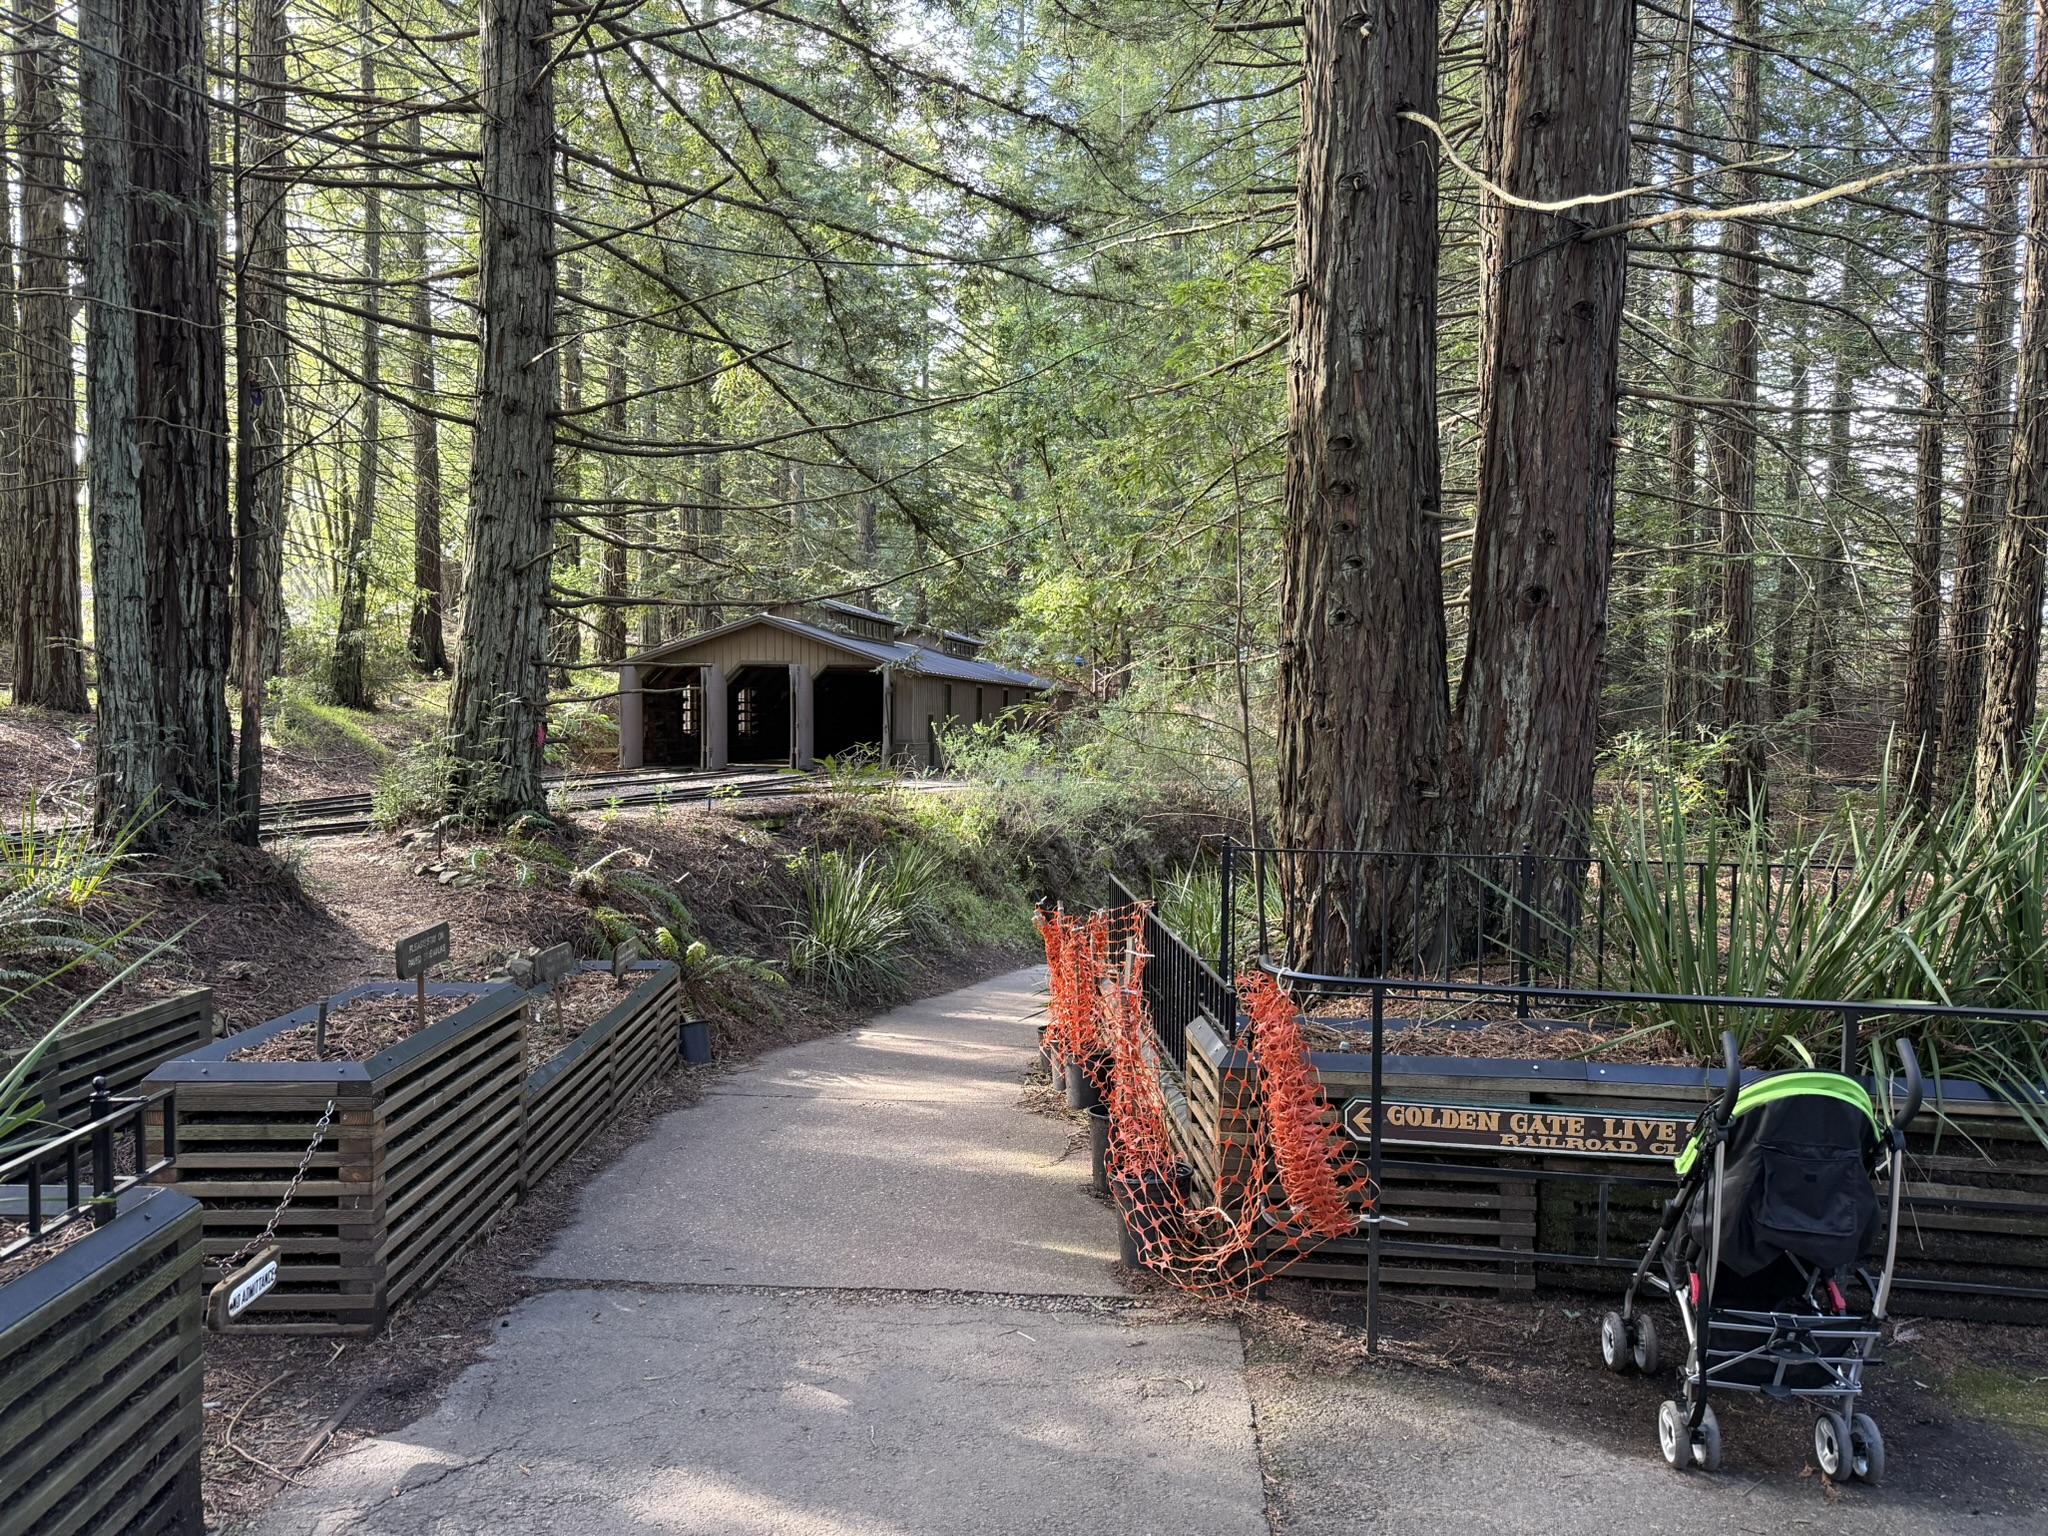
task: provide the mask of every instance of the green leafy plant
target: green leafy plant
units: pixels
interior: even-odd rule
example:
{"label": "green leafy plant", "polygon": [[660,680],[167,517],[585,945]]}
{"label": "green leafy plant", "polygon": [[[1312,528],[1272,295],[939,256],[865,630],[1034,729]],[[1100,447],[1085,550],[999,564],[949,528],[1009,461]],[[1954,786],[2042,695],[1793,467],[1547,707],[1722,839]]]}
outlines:
{"label": "green leafy plant", "polygon": [[904,992],[910,972],[906,949],[911,937],[910,925],[891,898],[890,880],[884,862],[872,853],[856,859],[835,851],[799,858],[793,865],[803,902],[788,925],[792,970],[844,1000],[891,1000]]}

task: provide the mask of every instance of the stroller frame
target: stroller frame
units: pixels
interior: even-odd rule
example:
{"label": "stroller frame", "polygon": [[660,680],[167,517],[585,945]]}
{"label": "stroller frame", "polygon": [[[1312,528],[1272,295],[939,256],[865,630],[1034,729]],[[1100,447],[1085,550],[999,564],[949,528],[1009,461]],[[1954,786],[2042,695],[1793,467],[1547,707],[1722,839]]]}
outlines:
{"label": "stroller frame", "polygon": [[[1857,1410],[1866,1366],[1882,1363],[1876,1353],[1887,1312],[1896,1264],[1904,1169],[1905,1129],[1919,1111],[1923,1085],[1916,1054],[1904,1038],[1896,1043],[1906,1086],[1904,1105],[1879,1135],[1879,1154],[1888,1168],[1889,1195],[1883,1266],[1878,1274],[1856,1271],[1873,1301],[1868,1313],[1852,1314],[1833,1278],[1787,1254],[1801,1275],[1811,1311],[1786,1311],[1715,1307],[1713,1292],[1719,1270],[1728,1132],[1742,1088],[1738,1046],[1733,1032],[1723,1032],[1726,1078],[1722,1093],[1696,1126],[1691,1161],[1627,1287],[1620,1311],[1608,1313],[1602,1324],[1602,1359],[1611,1371],[1655,1373],[1661,1360],[1655,1324],[1638,1302],[1643,1288],[1670,1298],[1679,1311],[1688,1344],[1679,1398],[1660,1405],[1657,1434],[1665,1460],[1676,1469],[1718,1469],[1721,1457],[1720,1432],[1709,1398],[1711,1391],[1759,1393],[1778,1399],[1813,1398],[1827,1404],[1814,1423],[1814,1451],[1821,1471],[1831,1478],[1846,1474],[1876,1484],[1883,1476],[1883,1441],[1874,1420]],[[1689,1285],[1674,1285],[1659,1267],[1705,1185],[1713,1202],[1705,1266],[1692,1272]],[[1816,1296],[1823,1288],[1838,1310],[1821,1311]]]}

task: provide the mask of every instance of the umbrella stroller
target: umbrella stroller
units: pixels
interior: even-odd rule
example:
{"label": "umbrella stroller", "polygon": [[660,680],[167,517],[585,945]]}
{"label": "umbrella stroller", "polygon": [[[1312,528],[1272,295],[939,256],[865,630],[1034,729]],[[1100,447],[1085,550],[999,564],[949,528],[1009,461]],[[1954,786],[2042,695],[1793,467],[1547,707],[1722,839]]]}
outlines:
{"label": "umbrella stroller", "polygon": [[[1856,1409],[1865,1365],[1872,1365],[1890,1294],[1897,1249],[1905,1128],[1918,1111],[1923,1084],[1911,1044],[1898,1041],[1905,1093],[1902,1111],[1885,1126],[1863,1084],[1845,1074],[1812,1070],[1772,1073],[1743,1086],[1735,1036],[1722,1036],[1728,1078],[1719,1100],[1702,1114],[1676,1164],[1681,1183],[1628,1286],[1621,1308],[1605,1315],[1601,1330],[1602,1361],[1613,1372],[1656,1371],[1661,1353],[1657,1330],[1637,1298],[1645,1286],[1676,1303],[1687,1337],[1681,1397],[1663,1402],[1658,1413],[1659,1446],[1672,1468],[1718,1468],[1722,1445],[1709,1391],[1737,1391],[1820,1400],[1813,1432],[1815,1459],[1826,1476],[1882,1480],[1884,1445],[1875,1421]],[[1854,1272],[1872,1301],[1868,1313],[1852,1311],[1842,1285]],[[1889,1218],[1880,1210],[1873,1174],[1889,1165]],[[1884,1266],[1875,1277],[1858,1264],[1882,1242]]]}

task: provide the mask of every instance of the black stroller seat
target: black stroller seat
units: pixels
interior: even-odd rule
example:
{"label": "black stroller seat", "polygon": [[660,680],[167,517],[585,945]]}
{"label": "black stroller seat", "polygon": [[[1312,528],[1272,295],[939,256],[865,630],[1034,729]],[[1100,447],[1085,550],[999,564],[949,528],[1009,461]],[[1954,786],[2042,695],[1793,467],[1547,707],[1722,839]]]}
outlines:
{"label": "black stroller seat", "polygon": [[[1721,1098],[1700,1119],[1675,1166],[1682,1182],[1631,1281],[1621,1309],[1602,1320],[1602,1355],[1610,1370],[1655,1372],[1661,1355],[1654,1321],[1637,1304],[1642,1286],[1667,1294],[1679,1309],[1688,1344],[1681,1398],[1661,1404],[1658,1422],[1660,1448],[1673,1468],[1718,1467],[1721,1435],[1707,1395],[1713,1389],[1835,1400],[1814,1423],[1815,1456],[1824,1474],[1881,1480],[1884,1443],[1873,1419],[1855,1410],[1864,1366],[1872,1364],[1889,1297],[1896,1252],[1905,1125],[1917,1114],[1922,1083],[1911,1045],[1898,1042],[1906,1089],[1903,1111],[1884,1127],[1867,1087],[1845,1074],[1811,1070],[1768,1074],[1743,1086],[1733,1035],[1723,1036],[1728,1073]],[[1853,1311],[1845,1284],[1854,1275],[1871,1298],[1868,1312]],[[1874,1175],[1889,1171],[1889,1213],[1880,1203]],[[1876,1276],[1858,1266],[1882,1248],[1884,1264]]]}

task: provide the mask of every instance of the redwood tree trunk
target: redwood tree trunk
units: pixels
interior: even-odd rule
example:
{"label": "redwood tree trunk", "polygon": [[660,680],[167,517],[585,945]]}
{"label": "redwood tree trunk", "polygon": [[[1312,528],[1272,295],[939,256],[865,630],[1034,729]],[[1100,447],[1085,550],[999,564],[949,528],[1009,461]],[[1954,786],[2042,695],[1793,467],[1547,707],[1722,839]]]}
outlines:
{"label": "redwood tree trunk", "polygon": [[286,480],[286,390],[290,356],[282,288],[287,264],[285,98],[285,0],[248,0],[243,20],[242,52],[245,83],[244,162],[236,188],[239,259],[236,284],[237,412],[236,515],[240,713],[236,825],[241,839],[254,843],[262,800],[262,734],[266,690],[278,644],[273,617],[279,609]]}
{"label": "redwood tree trunk", "polygon": [[[1498,244],[1487,272],[1480,371],[1480,447],[1466,655],[1459,695],[1459,750],[1468,850],[1565,854],[1581,847],[1592,793],[1612,554],[1619,345],[1626,249],[1618,238],[1579,243],[1570,237],[1602,209],[1536,213],[1509,203],[1500,208]],[[1497,183],[1517,198],[1551,202],[1627,185],[1634,12],[1631,0],[1555,0],[1511,8]]]}
{"label": "redwood tree trunk", "polygon": [[[442,562],[442,504],[444,494],[436,418],[422,408],[408,413],[414,488],[413,592],[409,624],[408,652],[416,669],[429,676],[450,671],[445,638],[445,601]],[[410,386],[415,401],[429,406],[437,391],[433,338],[427,332],[433,321],[429,283],[425,202],[416,198],[407,222],[405,260],[412,283],[409,318],[416,331],[411,342]],[[405,137],[409,162],[419,163],[421,150],[419,115],[407,115]]]}
{"label": "redwood tree trunk", "polygon": [[[1697,545],[1704,538],[1698,505],[1698,426],[1691,406],[1681,402],[1694,391],[1695,283],[1687,254],[1677,254],[1672,284],[1673,392],[1683,398],[1671,407],[1669,478],[1675,528],[1685,551],[1678,559],[1668,642],[1663,707],[1663,733],[1674,740],[1690,737],[1700,720],[1699,663],[1701,644],[1698,633],[1704,596]],[[1676,143],[1672,167],[1673,180],[1690,191],[1694,171],[1695,91],[1691,55],[1681,47],[1673,63]]]}
{"label": "redwood tree trunk", "polygon": [[[1311,0],[1307,6],[1291,352],[1281,629],[1279,767],[1281,836],[1291,847],[1331,849],[1427,849],[1439,841],[1448,717],[1440,569],[1439,456],[1435,411],[1437,219],[1436,154],[1424,130],[1395,116],[1404,108],[1436,116],[1437,8],[1405,0],[1376,9],[1368,41],[1341,0]],[[1344,890],[1332,890],[1326,913],[1297,903],[1297,956],[1317,965],[1348,953],[1353,903]]]}
{"label": "redwood tree trunk", "polygon": [[132,69],[127,84],[135,188],[132,255],[143,519],[150,559],[150,641],[155,665],[166,787],[190,807],[218,816],[232,805],[234,763],[225,692],[232,638],[233,527],[229,508],[224,333],[218,266],[219,243],[207,124],[205,11],[185,0],[129,0]]}
{"label": "redwood tree trunk", "polygon": [[[1987,624],[1985,692],[1977,739],[1976,796],[1980,810],[1988,812],[2004,799],[2025,753],[2033,720],[2039,661],[2045,556],[2048,552],[2048,168],[2027,171],[2026,257],[2018,388],[2010,474],[2011,501],[2000,536]],[[2026,99],[2029,139],[2035,156],[2048,151],[2048,0],[2034,0],[2035,47]]]}
{"label": "redwood tree trunk", "polygon": [[[1757,228],[1744,220],[1726,225],[1720,287],[1725,409],[1716,416],[1713,466],[1721,518],[1721,619],[1723,630],[1721,726],[1734,737],[1724,774],[1725,804],[1738,815],[1761,809],[1766,788],[1757,664],[1752,521],[1756,500],[1759,273]],[[1760,0],[1733,0],[1730,29],[1741,42],[1731,45],[1728,155],[1737,162],[1754,163],[1761,132],[1761,57],[1756,47]],[[1736,205],[1756,201],[1761,187],[1757,171],[1731,172],[1728,196]]]}
{"label": "redwood tree trunk", "polygon": [[81,712],[88,707],[82,641],[69,250],[59,46],[54,13],[39,3],[16,12],[21,38],[14,68],[22,185],[19,308],[21,427],[19,440],[21,564],[16,610],[14,703]]}
{"label": "redwood tree trunk", "polygon": [[[1910,799],[1924,810],[1934,801],[1941,699],[1940,645],[1942,544],[1944,531],[1944,442],[1942,418],[1946,400],[1949,234],[1948,178],[1935,176],[1928,185],[1928,223],[1923,311],[1921,417],[1917,441],[1917,480],[1914,534],[1910,551],[1910,618],[1899,748]],[[1949,160],[1952,137],[1952,90],[1955,55],[1953,0],[1937,0],[1934,21],[1934,56],[1931,67],[1932,115],[1927,153],[1934,164]]]}
{"label": "redwood tree trunk", "polygon": [[117,825],[153,806],[161,788],[161,737],[151,657],[150,610],[137,417],[139,399],[130,246],[134,199],[129,132],[124,99],[123,0],[82,0],[79,7],[82,176],[87,314],[87,410],[90,429],[88,460],[98,704],[96,818],[103,827]]}
{"label": "redwood tree trunk", "polygon": [[[363,194],[364,289],[360,370],[363,383],[359,420],[360,429],[353,505],[347,518],[340,564],[341,581],[335,641],[330,664],[330,686],[337,704],[367,710],[374,702],[367,674],[369,569],[381,464],[381,316],[383,269],[383,195],[372,172]],[[365,103],[376,100],[375,52],[366,46],[360,62],[360,92]],[[376,18],[367,3],[359,8],[359,29],[365,40],[372,36]]]}
{"label": "redwood tree trunk", "polygon": [[[625,658],[627,634],[626,611],[621,602],[627,595],[627,551],[623,544],[629,524],[622,508],[605,516],[606,539],[601,550],[600,594],[607,600],[596,620],[596,647],[600,662],[618,663]],[[607,374],[607,429],[616,439],[623,439],[627,433],[625,345],[623,338],[614,338]],[[613,495],[620,494],[618,487],[626,473],[623,460],[615,459],[608,470],[614,481]]]}
{"label": "redwood tree trunk", "polygon": [[[1950,801],[1970,792],[1984,689],[1985,624],[1996,546],[2009,488],[2014,314],[2019,176],[2013,169],[1985,172],[1983,230],[1979,243],[1979,288],[1974,321],[1975,342],[1968,393],[1963,492],[1948,643],[1948,666],[1940,738],[1940,791]],[[2026,54],[2027,0],[2002,0],[1996,44],[1988,157],[2014,159],[2020,153]]]}
{"label": "redwood tree trunk", "polygon": [[452,788],[468,813],[498,819],[541,808],[546,705],[546,596],[558,370],[554,346],[556,277],[552,226],[555,117],[549,61],[551,9],[545,0],[485,0],[481,13],[482,214],[480,220],[482,339],[467,541],[468,561],[451,710]]}

